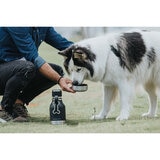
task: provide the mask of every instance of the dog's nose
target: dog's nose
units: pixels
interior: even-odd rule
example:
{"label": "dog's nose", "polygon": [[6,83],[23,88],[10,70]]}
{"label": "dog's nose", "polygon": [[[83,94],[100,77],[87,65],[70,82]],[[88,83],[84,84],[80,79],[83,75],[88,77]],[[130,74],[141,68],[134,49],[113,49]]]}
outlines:
{"label": "dog's nose", "polygon": [[78,81],[73,81],[72,84],[74,85],[78,85]]}

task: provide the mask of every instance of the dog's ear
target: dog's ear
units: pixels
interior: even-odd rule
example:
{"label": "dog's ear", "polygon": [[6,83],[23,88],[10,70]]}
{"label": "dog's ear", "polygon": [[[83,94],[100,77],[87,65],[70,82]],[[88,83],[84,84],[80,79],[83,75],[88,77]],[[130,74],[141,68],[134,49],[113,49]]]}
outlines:
{"label": "dog's ear", "polygon": [[64,50],[58,52],[58,54],[59,54],[65,57],[66,58],[71,57],[72,53],[73,46],[71,46],[69,47]]}
{"label": "dog's ear", "polygon": [[87,59],[87,55],[85,53],[81,53],[75,52],[74,54],[74,58],[77,59],[86,60]]}
{"label": "dog's ear", "polygon": [[96,57],[94,53],[89,49],[86,47],[79,47],[79,46],[75,48],[72,53],[74,58],[77,59],[84,61],[89,61],[87,60],[91,61],[95,61]]}
{"label": "dog's ear", "polygon": [[70,60],[71,60],[72,56],[72,51],[74,47],[73,45],[69,47],[64,50],[58,52],[58,54],[62,55],[64,58],[64,63],[63,64],[68,74],[70,74],[69,68],[68,68]]}

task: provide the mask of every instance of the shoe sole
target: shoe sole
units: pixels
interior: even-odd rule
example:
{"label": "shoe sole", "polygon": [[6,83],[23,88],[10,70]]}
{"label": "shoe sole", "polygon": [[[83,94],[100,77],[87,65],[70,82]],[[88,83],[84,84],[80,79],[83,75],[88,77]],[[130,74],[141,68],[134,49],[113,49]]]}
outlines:
{"label": "shoe sole", "polygon": [[7,121],[1,118],[0,119],[0,123],[6,123]]}
{"label": "shoe sole", "polygon": [[27,118],[19,116],[19,117],[14,118],[12,121],[13,122],[28,122],[29,120]]}

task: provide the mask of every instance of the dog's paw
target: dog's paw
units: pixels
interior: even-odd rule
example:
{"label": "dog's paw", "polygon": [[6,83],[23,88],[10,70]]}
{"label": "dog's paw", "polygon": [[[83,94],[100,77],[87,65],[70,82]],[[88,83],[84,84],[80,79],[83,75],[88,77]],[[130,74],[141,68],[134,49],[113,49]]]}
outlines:
{"label": "dog's paw", "polygon": [[157,117],[156,113],[155,115],[147,112],[147,113],[142,114],[142,117],[147,118],[153,118]]}
{"label": "dog's paw", "polygon": [[125,111],[121,111],[120,114],[116,119],[118,121],[128,120],[129,116],[129,113]]}
{"label": "dog's paw", "polygon": [[124,121],[128,120],[128,116],[121,116],[121,115],[117,117],[116,120],[119,121]]}
{"label": "dog's paw", "polygon": [[103,116],[98,115],[94,115],[89,119],[94,120],[101,120],[106,118]]}

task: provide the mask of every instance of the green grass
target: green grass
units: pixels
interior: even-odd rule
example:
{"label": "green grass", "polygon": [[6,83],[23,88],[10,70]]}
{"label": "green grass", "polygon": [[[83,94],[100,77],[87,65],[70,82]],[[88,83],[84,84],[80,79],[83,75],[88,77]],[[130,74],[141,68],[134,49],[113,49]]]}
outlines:
{"label": "green grass", "polygon": [[[24,123],[15,123],[11,122],[3,124],[0,124],[0,133],[160,133],[160,116],[158,111],[158,117],[153,119],[144,119],[140,115],[148,110],[148,105],[147,98],[146,94],[138,94],[135,98],[132,111],[129,120],[124,123],[115,120],[119,113],[119,98],[113,108],[108,119],[96,121],[89,119],[94,113],[94,107],[97,115],[101,108],[102,104],[102,100],[101,83],[95,83],[88,81],[84,82],[87,83],[89,88],[87,92],[78,93],[74,94],[63,92],[63,101],[66,107],[66,116],[67,120],[65,125],[51,125],[49,118],[49,106],[51,102],[51,93],[53,88],[59,88],[58,85],[44,92],[31,102],[28,108],[31,118],[30,122]],[[43,44],[40,49],[40,53],[42,57],[43,57],[49,62],[60,64],[62,66],[63,62],[63,58],[55,53],[58,51],[47,45]]]}

